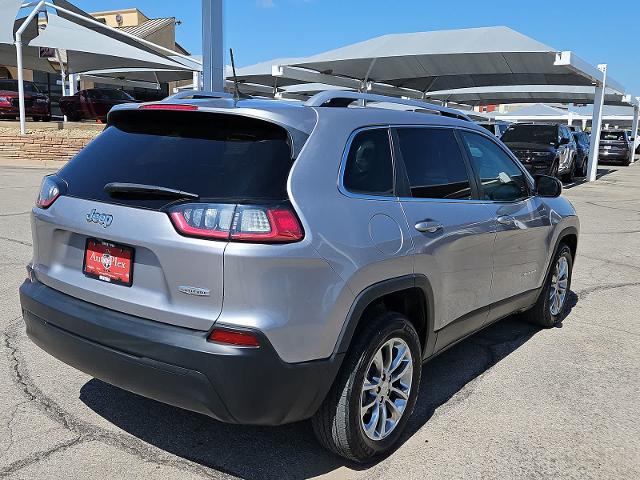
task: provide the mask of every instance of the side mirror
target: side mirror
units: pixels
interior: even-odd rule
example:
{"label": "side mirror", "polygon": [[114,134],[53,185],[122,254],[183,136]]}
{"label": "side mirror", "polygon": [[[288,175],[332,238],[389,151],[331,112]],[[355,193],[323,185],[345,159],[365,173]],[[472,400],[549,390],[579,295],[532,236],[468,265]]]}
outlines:
{"label": "side mirror", "polygon": [[535,185],[536,195],[543,197],[555,198],[561,195],[562,191],[562,184],[560,180],[554,177],[549,176],[545,175],[535,175]]}

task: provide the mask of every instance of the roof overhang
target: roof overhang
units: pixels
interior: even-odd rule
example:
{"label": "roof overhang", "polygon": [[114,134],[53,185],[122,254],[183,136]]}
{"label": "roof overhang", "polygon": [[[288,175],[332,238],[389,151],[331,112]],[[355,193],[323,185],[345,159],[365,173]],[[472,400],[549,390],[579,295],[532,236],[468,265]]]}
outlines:
{"label": "roof overhang", "polygon": [[[593,104],[595,97],[595,88],[591,86],[551,85],[502,85],[448,90],[431,92],[425,96],[429,99],[459,103],[474,106],[479,105],[520,103],[562,103]],[[633,104],[630,96],[621,94],[607,87],[605,94],[605,104],[627,106]]]}

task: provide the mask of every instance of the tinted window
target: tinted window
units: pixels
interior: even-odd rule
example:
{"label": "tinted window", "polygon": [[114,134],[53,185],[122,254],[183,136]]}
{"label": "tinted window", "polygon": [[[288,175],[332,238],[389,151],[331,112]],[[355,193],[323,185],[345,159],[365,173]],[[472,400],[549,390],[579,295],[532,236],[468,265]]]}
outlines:
{"label": "tinted window", "polygon": [[536,143],[555,144],[558,139],[558,134],[557,127],[552,125],[517,124],[509,127],[502,136],[502,142],[529,142]]}
{"label": "tinted window", "polygon": [[122,182],[156,185],[196,193],[203,199],[218,199],[224,201],[274,201],[287,199],[287,179],[292,163],[289,136],[283,128],[267,122],[240,116],[194,112],[135,112],[122,112],[110,126],[61,170],[59,175],[68,182],[68,195],[147,208],[160,208],[173,200],[119,195],[115,198],[104,192],[105,183]]}
{"label": "tinted window", "polygon": [[10,80],[0,80],[0,90],[11,91],[18,91],[18,85],[16,80],[12,80],[8,79]]}
{"label": "tinted window", "polygon": [[500,201],[512,201],[528,196],[528,188],[524,174],[512,159],[494,142],[480,135],[468,132],[461,132],[474,166],[481,180],[483,198],[487,200]]}
{"label": "tinted window", "polygon": [[471,189],[467,170],[458,143],[452,130],[446,129],[411,128],[402,128],[397,130],[400,152],[405,165],[412,196],[416,198],[465,199],[471,199]]}
{"label": "tinted window", "polygon": [[124,100],[134,100],[130,95],[123,91],[115,89],[104,89],[102,90],[94,90],[95,98],[105,99]]}
{"label": "tinted window", "polygon": [[617,141],[621,141],[625,140],[625,137],[624,132],[618,131],[602,131],[601,134],[601,140]]}
{"label": "tinted window", "polygon": [[388,129],[373,129],[363,131],[357,134],[352,141],[345,168],[343,183],[345,188],[350,191],[356,193],[375,195],[393,195],[393,167],[388,133]]}

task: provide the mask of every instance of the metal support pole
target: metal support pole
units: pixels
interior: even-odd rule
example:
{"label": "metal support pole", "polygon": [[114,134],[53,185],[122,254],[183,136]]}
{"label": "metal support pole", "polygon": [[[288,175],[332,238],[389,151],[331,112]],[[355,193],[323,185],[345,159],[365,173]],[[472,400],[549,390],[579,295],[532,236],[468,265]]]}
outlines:
{"label": "metal support pole", "polygon": [[[59,49],[56,49],[56,58],[58,61],[60,69],[61,82],[61,90],[62,96],[67,96],[66,89],[66,73],[64,68],[64,64]],[[63,122],[67,122],[67,116],[63,114]]]}
{"label": "metal support pole", "polygon": [[192,79],[193,77],[192,89],[196,91],[201,89],[201,76],[200,72],[196,71],[193,71],[193,74]]}
{"label": "metal support pole", "polygon": [[634,139],[632,143],[631,159],[632,163],[635,159],[635,153],[637,148],[640,144],[640,140],[638,137],[638,129],[640,121],[640,101],[637,100],[634,106],[634,112],[631,132]]}
{"label": "metal support pole", "polygon": [[24,77],[22,61],[22,44],[21,40],[18,40],[18,34],[16,34],[16,41],[15,41],[17,60],[18,86],[19,100],[19,108],[20,130],[21,135],[26,135],[25,103],[24,98]]}
{"label": "metal support pole", "polygon": [[75,95],[76,91],[76,83],[77,79],[75,74],[69,74],[69,95],[71,96]]}
{"label": "metal support pole", "polygon": [[600,138],[602,127],[602,119],[607,73],[607,64],[601,64],[597,67],[602,73],[602,82],[598,82],[595,88],[595,92],[593,109],[592,126],[590,142],[590,149],[588,163],[588,170],[587,181],[591,182],[596,180],[598,163]]}
{"label": "metal support pole", "polygon": [[204,91],[224,91],[225,72],[224,71],[224,51],[223,24],[223,0],[202,0],[202,19],[203,81]]}
{"label": "metal support pole", "polygon": [[25,107],[24,94],[24,80],[22,48],[22,34],[28,25],[39,12],[45,3],[45,1],[43,0],[38,3],[15,33],[15,40],[17,64],[18,82],[19,104],[20,128],[21,135],[25,135],[26,133]]}

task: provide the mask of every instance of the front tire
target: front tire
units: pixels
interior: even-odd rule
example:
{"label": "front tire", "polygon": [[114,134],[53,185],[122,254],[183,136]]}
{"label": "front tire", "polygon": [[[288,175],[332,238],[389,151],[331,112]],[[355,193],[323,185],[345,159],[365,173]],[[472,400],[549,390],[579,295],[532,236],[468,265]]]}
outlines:
{"label": "front tire", "polygon": [[388,453],[394,448],[404,429],[417,399],[422,365],[420,341],[415,329],[405,316],[395,312],[385,312],[370,321],[354,340],[347,354],[339,374],[326,398],[312,420],[313,429],[318,440],[325,448],[347,459],[358,462],[364,462]]}
{"label": "front tire", "polygon": [[524,319],[532,323],[546,328],[550,328],[557,325],[563,320],[566,313],[567,298],[570,290],[572,273],[573,259],[570,248],[562,242],[559,246],[539,297],[535,305],[523,314]]}

